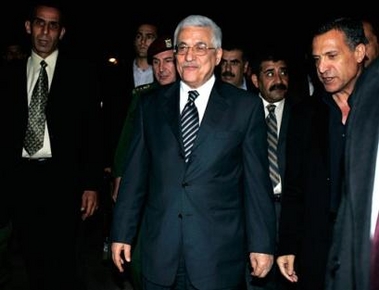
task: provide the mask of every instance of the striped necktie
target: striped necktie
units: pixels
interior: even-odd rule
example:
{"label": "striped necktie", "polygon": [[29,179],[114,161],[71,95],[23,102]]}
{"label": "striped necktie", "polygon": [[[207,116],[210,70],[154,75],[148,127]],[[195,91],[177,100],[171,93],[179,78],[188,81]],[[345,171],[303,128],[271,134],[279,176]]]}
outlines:
{"label": "striped necktie", "polygon": [[277,121],[275,111],[276,106],[270,103],[267,107],[269,113],[266,119],[267,127],[268,152],[269,166],[269,172],[273,187],[274,189],[280,180],[280,176],[279,172],[277,156],[278,133],[277,126]]}
{"label": "striped necktie", "polygon": [[185,162],[188,162],[191,151],[199,129],[199,118],[198,111],[194,102],[197,97],[198,97],[199,93],[195,90],[188,92],[188,100],[182,112],[181,117],[181,127],[183,144],[184,148],[185,158]]}

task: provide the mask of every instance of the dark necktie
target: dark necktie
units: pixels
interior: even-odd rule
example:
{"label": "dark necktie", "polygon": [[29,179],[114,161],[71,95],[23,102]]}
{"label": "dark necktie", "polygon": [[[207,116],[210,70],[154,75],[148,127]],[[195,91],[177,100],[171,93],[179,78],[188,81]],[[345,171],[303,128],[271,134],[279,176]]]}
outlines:
{"label": "dark necktie", "polygon": [[371,259],[371,273],[370,271],[371,278],[370,289],[373,290],[379,290],[379,216],[378,214],[374,236],[372,240]]}
{"label": "dark necktie", "polygon": [[196,90],[188,92],[188,100],[182,112],[181,117],[181,123],[182,137],[184,149],[185,157],[185,162],[188,162],[192,147],[195,139],[196,139],[197,133],[199,129],[199,119],[198,112],[196,106],[194,102],[199,94]]}
{"label": "dark necktie", "polygon": [[42,148],[44,139],[46,117],[45,112],[48,94],[48,78],[45,67],[46,69],[47,64],[43,59],[40,63],[41,67],[38,79],[34,88],[29,106],[29,110],[28,123],[24,143],[24,147],[31,157]]}
{"label": "dark necktie", "polygon": [[267,129],[268,150],[269,168],[270,176],[272,183],[274,189],[280,180],[277,156],[277,146],[278,142],[277,131],[278,133],[277,126],[277,121],[275,111],[276,106],[270,103],[267,107],[269,113],[266,119],[268,131]]}

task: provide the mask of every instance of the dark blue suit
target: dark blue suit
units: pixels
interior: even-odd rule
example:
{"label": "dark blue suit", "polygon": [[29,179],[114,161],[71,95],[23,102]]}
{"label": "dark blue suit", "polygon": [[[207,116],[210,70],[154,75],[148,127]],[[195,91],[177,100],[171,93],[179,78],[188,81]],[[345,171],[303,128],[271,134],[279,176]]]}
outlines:
{"label": "dark blue suit", "polygon": [[134,131],[127,159],[127,166],[122,179],[121,187],[114,211],[113,225],[111,233],[112,241],[131,244],[135,236],[142,207],[145,206],[141,230],[142,241],[141,248],[143,277],[154,283],[167,286],[173,284],[177,271],[180,257],[184,257],[188,278],[197,289],[213,289],[232,288],[243,284],[249,252],[256,252],[273,254],[275,246],[275,218],[273,202],[270,196],[271,188],[268,171],[266,133],[263,110],[260,99],[245,91],[228,84],[215,82],[189,162],[185,164],[180,129],[179,90],[179,81],[171,85],[160,88],[157,93],[141,98],[134,126]]}

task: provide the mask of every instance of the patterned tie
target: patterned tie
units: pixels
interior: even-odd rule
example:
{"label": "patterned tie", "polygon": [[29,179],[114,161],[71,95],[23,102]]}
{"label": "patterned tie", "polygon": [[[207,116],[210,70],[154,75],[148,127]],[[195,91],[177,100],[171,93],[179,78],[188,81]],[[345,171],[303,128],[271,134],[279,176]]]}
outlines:
{"label": "patterned tie", "polygon": [[374,236],[372,240],[371,259],[371,275],[370,289],[373,290],[378,290],[379,288],[379,216],[378,214]]}
{"label": "patterned tie", "polygon": [[277,129],[277,121],[275,111],[276,106],[270,103],[267,107],[269,113],[266,119],[268,129],[267,132],[268,148],[269,170],[270,176],[272,183],[274,189],[279,182],[280,180],[277,156],[277,146],[278,142]]}
{"label": "patterned tie", "polygon": [[29,153],[30,157],[40,150],[43,146],[45,127],[45,123],[46,119],[45,110],[48,94],[48,78],[45,67],[46,69],[47,64],[43,59],[40,63],[41,67],[38,79],[34,88],[29,106],[29,115],[27,128],[24,143],[24,149]]}
{"label": "patterned tie", "polygon": [[188,100],[182,112],[181,117],[181,123],[182,137],[184,148],[185,158],[185,162],[188,162],[192,147],[195,139],[196,139],[197,133],[199,129],[199,119],[198,112],[196,106],[194,102],[199,94],[196,90],[188,92],[189,96],[188,95]]}

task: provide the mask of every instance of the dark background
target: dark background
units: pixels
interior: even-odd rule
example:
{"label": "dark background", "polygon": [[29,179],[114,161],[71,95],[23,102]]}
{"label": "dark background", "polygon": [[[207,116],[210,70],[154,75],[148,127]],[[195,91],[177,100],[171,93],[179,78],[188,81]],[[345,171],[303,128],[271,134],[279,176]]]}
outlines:
{"label": "dark background", "polygon": [[[102,61],[113,55],[124,58],[133,53],[131,47],[137,23],[145,19],[152,19],[164,33],[173,33],[175,26],[181,19],[190,14],[202,14],[210,17],[223,29],[224,38],[232,36],[243,42],[252,50],[264,46],[268,42],[278,42],[295,54],[302,56],[309,47],[313,29],[321,22],[331,17],[348,16],[379,18],[379,12],[364,1],[353,2],[352,7],[331,2],[304,2],[300,5],[285,3],[278,4],[271,1],[263,2],[253,2],[234,0],[227,2],[223,5],[217,2],[213,3],[198,1],[178,1],[174,3],[169,3],[165,1],[156,1],[152,4],[145,1],[98,0],[74,1],[70,0],[61,2],[67,16],[67,32],[62,44],[74,54],[93,57]],[[24,22],[33,0],[12,0],[1,3],[2,16],[0,20],[0,38],[3,46],[12,42],[19,42],[28,47],[29,40],[24,30]]]}

